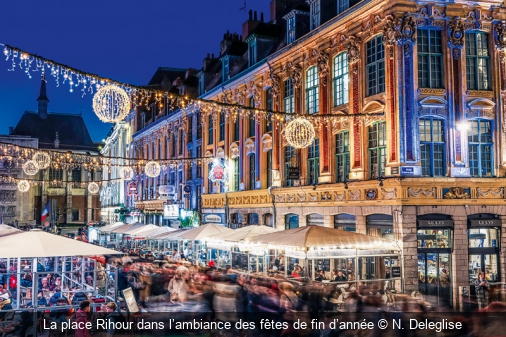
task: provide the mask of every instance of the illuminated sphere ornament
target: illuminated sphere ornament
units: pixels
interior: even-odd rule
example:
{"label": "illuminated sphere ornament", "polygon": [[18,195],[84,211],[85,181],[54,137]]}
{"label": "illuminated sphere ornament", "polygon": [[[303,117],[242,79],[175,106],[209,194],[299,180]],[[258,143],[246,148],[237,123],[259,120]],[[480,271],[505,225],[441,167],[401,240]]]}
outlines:
{"label": "illuminated sphere ornament", "polygon": [[128,95],[122,88],[112,85],[105,85],[96,92],[93,98],[93,110],[102,122],[109,123],[115,123],[121,121],[128,115],[131,101]]}
{"label": "illuminated sphere ornament", "polygon": [[151,161],[147,163],[145,167],[145,174],[149,177],[153,178],[159,176],[161,169],[160,165],[157,162]]}
{"label": "illuminated sphere ornament", "polygon": [[120,171],[120,177],[123,179],[127,180],[131,180],[134,176],[134,172],[132,168],[130,167],[122,167]]}
{"label": "illuminated sphere ornament", "polygon": [[38,165],[33,160],[29,160],[24,163],[23,168],[24,173],[31,176],[36,174],[39,170]]}
{"label": "illuminated sphere ornament", "polygon": [[297,148],[305,148],[311,145],[315,138],[315,131],[313,125],[309,121],[299,117],[288,123],[284,130],[284,134],[286,139],[290,146]]}
{"label": "illuminated sphere ornament", "polygon": [[91,182],[88,186],[88,190],[91,194],[95,194],[99,192],[99,185],[95,182]]}
{"label": "illuminated sphere ornament", "polygon": [[28,181],[26,180],[20,180],[17,185],[19,191],[23,192],[27,192],[30,188],[30,185]]}
{"label": "illuminated sphere ornament", "polygon": [[43,152],[38,152],[33,156],[32,161],[34,161],[39,169],[40,170],[45,169],[48,167],[49,167],[51,161],[50,157],[47,153]]}

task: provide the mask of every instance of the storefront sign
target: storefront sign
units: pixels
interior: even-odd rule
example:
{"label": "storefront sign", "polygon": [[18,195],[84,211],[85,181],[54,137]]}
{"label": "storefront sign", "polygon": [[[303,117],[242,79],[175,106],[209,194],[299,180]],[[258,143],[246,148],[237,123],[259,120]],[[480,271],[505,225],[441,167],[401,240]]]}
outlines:
{"label": "storefront sign", "polygon": [[192,189],[193,188],[189,185],[185,185],[184,188],[184,192],[189,193],[191,193]]}
{"label": "storefront sign", "polygon": [[136,196],[137,194],[137,182],[129,182],[127,185],[127,192],[128,196]]}
{"label": "storefront sign", "polygon": [[221,223],[222,221],[221,217],[217,215],[213,214],[209,215],[206,215],[204,218],[204,222],[207,223]]}
{"label": "storefront sign", "polygon": [[405,166],[401,167],[401,175],[406,176],[410,176],[414,175],[414,167],[410,167]]}
{"label": "storefront sign", "polygon": [[418,226],[421,227],[438,227],[453,228],[454,224],[453,220],[418,220]]}
{"label": "storefront sign", "polygon": [[164,205],[164,211],[163,215],[165,219],[170,218],[178,218],[179,216],[179,205],[175,204],[170,204],[172,205]]}
{"label": "storefront sign", "polygon": [[176,189],[175,186],[169,185],[162,185],[160,186],[159,187],[159,194],[164,195],[171,195],[176,193]]}
{"label": "storefront sign", "polygon": [[296,180],[300,179],[300,171],[298,167],[289,167],[288,170],[288,179],[291,180]]}
{"label": "storefront sign", "polygon": [[228,171],[227,167],[224,163],[218,161],[218,162],[214,163],[209,173],[209,179],[213,182],[226,182],[228,179]]}
{"label": "storefront sign", "polygon": [[391,277],[394,278],[401,277],[401,267],[391,267]]}
{"label": "storefront sign", "polygon": [[499,219],[473,219],[475,220],[470,220],[472,228],[473,227],[501,227],[501,220]]}

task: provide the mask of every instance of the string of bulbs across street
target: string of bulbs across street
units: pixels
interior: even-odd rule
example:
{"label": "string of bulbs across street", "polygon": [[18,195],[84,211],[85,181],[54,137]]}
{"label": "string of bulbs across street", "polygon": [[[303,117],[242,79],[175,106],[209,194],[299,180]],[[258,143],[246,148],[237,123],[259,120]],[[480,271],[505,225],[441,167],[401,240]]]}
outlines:
{"label": "string of bulbs across street", "polygon": [[[311,145],[315,138],[315,126],[326,125],[350,117],[354,118],[382,114],[341,114],[337,115],[309,114],[293,114],[252,107],[178,95],[155,89],[148,89],[88,73],[2,43],[5,60],[11,62],[11,72],[18,68],[26,73],[32,79],[32,73],[39,72],[45,76],[46,72],[55,80],[57,86],[68,85],[70,93],[79,88],[83,95],[93,94],[93,109],[98,118],[105,123],[116,123],[122,121],[130,113],[132,105],[136,107],[143,106],[149,107],[150,102],[154,101],[162,109],[164,100],[173,109],[179,108],[183,114],[183,118],[198,111],[205,116],[212,115],[214,119],[221,114],[236,121],[238,117],[266,121],[281,129],[288,143],[295,148],[305,148]],[[120,168],[120,179],[130,180],[143,169],[145,175],[152,178],[158,177],[167,167],[174,168],[182,164],[194,164],[201,165],[211,158],[182,158],[150,160],[131,158],[108,157],[77,153],[56,151],[43,151],[16,145],[0,143],[0,157],[13,165],[15,160],[22,162],[22,167],[25,174],[31,176],[50,166],[56,169],[71,170],[75,168],[81,168],[87,171],[110,169],[114,167]],[[33,181],[24,179],[17,182],[18,189],[23,192],[28,191]],[[88,186],[89,193],[96,193],[100,190],[98,183],[92,181]]]}

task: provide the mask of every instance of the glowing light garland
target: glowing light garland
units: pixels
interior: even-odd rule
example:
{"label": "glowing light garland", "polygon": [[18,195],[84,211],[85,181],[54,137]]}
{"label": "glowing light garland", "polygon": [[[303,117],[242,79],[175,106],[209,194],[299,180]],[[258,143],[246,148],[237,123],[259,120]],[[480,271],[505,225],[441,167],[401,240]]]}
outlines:
{"label": "glowing light garland", "polygon": [[37,165],[39,169],[40,170],[45,169],[49,166],[51,162],[51,158],[50,157],[47,153],[43,152],[38,152],[36,153],[35,153],[32,159]]}
{"label": "glowing light garland", "polygon": [[90,184],[89,182],[88,189],[89,193],[94,194],[98,193],[100,189],[99,185],[97,183],[93,182],[91,182]]}
{"label": "glowing light garland", "polygon": [[153,178],[157,177],[160,175],[161,169],[160,165],[156,162],[155,161],[151,161],[146,164],[144,171],[147,176]]}
{"label": "glowing light garland", "polygon": [[20,180],[17,184],[18,190],[23,193],[29,191],[30,187],[30,183],[26,180]]}
{"label": "glowing light garland", "polygon": [[131,180],[134,176],[134,172],[132,168],[130,167],[122,167],[120,171],[120,177],[123,179],[127,180]]}
{"label": "glowing light garland", "polygon": [[36,175],[39,170],[39,169],[37,165],[34,161],[30,160],[27,160],[23,165],[23,169],[24,173],[31,176],[32,175]]}
{"label": "glowing light garland", "polygon": [[292,147],[297,148],[305,148],[311,145],[315,138],[315,133],[314,126],[308,121],[302,118],[298,117],[288,123],[283,132],[287,141]]}
{"label": "glowing light garland", "polygon": [[93,109],[95,113],[102,122],[110,123],[114,123],[122,121],[127,116],[129,112],[131,102],[129,97],[125,91],[120,87],[112,85],[106,85],[97,91],[93,98]]}

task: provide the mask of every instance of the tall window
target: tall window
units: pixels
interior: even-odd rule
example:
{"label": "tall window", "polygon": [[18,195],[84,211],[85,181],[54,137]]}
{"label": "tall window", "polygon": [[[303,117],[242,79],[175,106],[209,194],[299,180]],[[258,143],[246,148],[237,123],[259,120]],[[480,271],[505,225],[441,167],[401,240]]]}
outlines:
{"label": "tall window", "polygon": [[293,83],[291,78],[288,78],[288,79],[284,81],[284,111],[287,113],[294,113],[295,111],[294,96],[294,90]]}
{"label": "tall window", "polygon": [[[209,178],[208,179],[208,189],[207,193],[210,194],[214,193],[213,192],[213,189],[214,185],[210,178]],[[211,163],[208,164],[208,170],[207,172],[208,178],[209,176],[210,171],[211,172],[213,164]]]}
{"label": "tall window", "polygon": [[197,116],[197,127],[197,140],[202,138],[202,120],[201,113],[198,113]]}
{"label": "tall window", "polygon": [[79,221],[79,210],[72,210],[72,221]]}
{"label": "tall window", "polygon": [[366,60],[367,89],[367,95],[369,96],[377,94],[385,91],[385,75],[384,52],[384,48],[382,40],[382,35],[378,35],[372,39],[367,42],[366,47],[366,51],[367,55]]}
{"label": "tall window", "polygon": [[337,14],[343,13],[345,11],[349,8],[349,0],[337,0]]}
{"label": "tall window", "polygon": [[316,28],[320,25],[320,0],[313,0],[310,5],[310,29],[312,30]]}
{"label": "tall window", "polygon": [[58,180],[56,181],[61,181],[63,178],[63,171],[62,169],[58,169],[50,168],[49,173],[49,180],[51,181]]}
{"label": "tall window", "polygon": [[[202,176],[202,169],[201,164],[197,164],[196,175],[197,178],[201,178]],[[199,158],[203,157],[202,156],[202,148],[201,146],[197,146],[196,151],[196,156]]]}
{"label": "tall window", "polygon": [[[270,88],[266,90],[266,103],[265,105],[267,110],[273,110],[273,98],[272,89]],[[266,127],[265,132],[269,132],[272,131],[272,119],[270,115],[269,115],[266,121]]]}
{"label": "tall window", "polygon": [[285,149],[284,157],[285,175],[285,186],[289,187],[294,186],[294,180],[292,180],[288,179],[289,168],[292,167],[292,158],[295,158],[295,148],[294,148],[290,146],[286,146]]}
{"label": "tall window", "polygon": [[290,44],[295,41],[296,37],[296,33],[295,28],[296,28],[295,23],[295,16],[294,14],[288,18],[287,21],[287,44]]}
{"label": "tall window", "polygon": [[187,140],[188,140],[188,143],[190,143],[192,142],[193,132],[193,116],[188,116],[188,134],[189,136]]}
{"label": "tall window", "polygon": [[272,150],[269,150],[267,153],[267,186],[268,188],[272,186]]}
{"label": "tall window", "polygon": [[313,114],[318,112],[319,98],[318,96],[319,92],[319,81],[317,67],[313,66],[307,71],[306,92],[306,105],[308,114]]}
{"label": "tall window", "polygon": [[474,32],[466,33],[465,39],[466,53],[466,75],[467,89],[474,90],[490,90],[489,71],[489,62],[488,39],[488,35],[484,32]]}
{"label": "tall window", "polygon": [[334,58],[334,106],[337,106],[348,103],[349,95],[349,89],[348,85],[349,81],[348,72],[348,60],[347,53],[343,52]]}
{"label": "tall window", "polygon": [[256,161],[255,154],[250,154],[249,157],[249,190],[253,190],[255,189],[256,175]]}
{"label": "tall window", "polygon": [[220,121],[219,130],[219,141],[224,141],[225,135],[225,115],[222,111],[222,113],[220,113],[220,117],[219,123]]}
{"label": "tall window", "polygon": [[[256,117],[252,116],[248,119],[248,137],[254,137],[256,132],[255,129],[255,118]],[[255,108],[255,104],[254,97],[251,97],[250,100],[249,105],[251,108]]]}
{"label": "tall window", "polygon": [[487,120],[477,119],[479,120],[473,120],[469,122],[470,126],[468,133],[469,159],[469,163],[471,174],[472,176],[483,177],[488,177],[493,175],[493,145],[492,122]]}
{"label": "tall window", "polygon": [[176,155],[176,136],[175,132],[172,132],[171,135],[171,153],[172,157],[175,157]]}
{"label": "tall window", "polygon": [[437,119],[428,118],[419,120],[420,138],[421,157],[422,171],[422,175],[427,176],[444,176],[445,170],[445,155],[444,148],[445,150],[444,137],[444,121]]}
{"label": "tall window", "polygon": [[[178,154],[181,155],[183,154],[183,144],[184,138],[183,131],[181,128],[178,132]],[[161,150],[161,146],[160,149]],[[161,151],[159,152],[161,153]]]}
{"label": "tall window", "polygon": [[386,155],[386,126],[385,122],[380,122],[372,125],[368,127],[369,144],[368,142],[370,165],[370,178],[375,179],[385,175]]}
{"label": "tall window", "polygon": [[214,127],[213,118],[211,114],[208,118],[208,144],[213,144],[214,138]]}
{"label": "tall window", "polygon": [[236,157],[234,160],[234,175],[233,179],[234,187],[233,185],[234,191],[239,191],[240,176],[239,171],[240,173],[240,164],[239,157]]}
{"label": "tall window", "polygon": [[343,131],[335,135],[335,147],[336,177],[336,182],[342,182],[347,181],[350,170],[350,164],[349,141],[349,131]]}
{"label": "tall window", "polygon": [[320,171],[319,166],[319,139],[315,138],[312,145],[308,148],[308,184],[311,185],[317,184]]}
{"label": "tall window", "polygon": [[159,157],[157,158],[162,159],[163,157],[163,139],[160,139],[158,142],[158,149]]}
{"label": "tall window", "polygon": [[438,30],[424,29],[419,29],[417,33],[418,57],[418,84],[420,88],[443,88],[443,62],[442,39],[442,32]]}
{"label": "tall window", "polygon": [[81,182],[81,169],[73,169],[72,172],[72,181],[75,182]]}
{"label": "tall window", "polygon": [[238,116],[237,115],[236,120],[234,123],[234,136],[233,141],[239,141],[240,135],[240,117]]}

